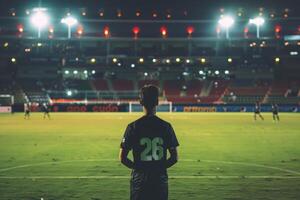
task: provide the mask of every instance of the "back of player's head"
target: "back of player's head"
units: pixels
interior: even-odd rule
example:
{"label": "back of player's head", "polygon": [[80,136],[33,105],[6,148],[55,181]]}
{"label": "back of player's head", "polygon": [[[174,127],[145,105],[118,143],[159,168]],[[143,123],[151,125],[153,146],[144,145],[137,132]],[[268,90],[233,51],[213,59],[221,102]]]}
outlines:
{"label": "back of player's head", "polygon": [[141,105],[142,105],[147,109],[152,109],[156,106],[158,105],[159,90],[156,86],[152,85],[146,85],[141,89],[140,96],[140,101]]}

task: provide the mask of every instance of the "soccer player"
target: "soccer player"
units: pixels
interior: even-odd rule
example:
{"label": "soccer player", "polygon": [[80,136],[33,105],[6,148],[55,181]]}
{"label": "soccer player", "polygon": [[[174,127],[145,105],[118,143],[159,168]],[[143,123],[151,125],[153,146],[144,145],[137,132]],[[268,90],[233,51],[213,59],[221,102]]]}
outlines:
{"label": "soccer player", "polygon": [[25,103],[24,106],[24,119],[29,119],[30,117],[30,103]]}
{"label": "soccer player", "polygon": [[[171,124],[163,120],[156,116],[156,107],[158,103],[159,92],[157,87],[152,85],[146,85],[141,89],[140,100],[141,105],[143,106],[145,115],[128,125],[121,143],[120,158],[121,163],[132,170],[130,185],[130,200],[168,200],[168,180],[167,169],[175,164],[178,160],[177,146],[179,146],[179,144]],[[132,150],[133,154],[133,161],[128,158],[128,152]],[[167,159],[167,151],[169,151],[170,155]]]}
{"label": "soccer player", "polygon": [[261,112],[261,107],[259,101],[257,101],[255,105],[254,112],[254,118],[256,122],[257,118],[257,114],[263,121],[264,119],[260,112]]}
{"label": "soccer player", "polygon": [[275,123],[277,119],[278,123],[280,121],[278,111],[279,113],[278,105],[273,103],[272,106],[273,120]]}
{"label": "soccer player", "polygon": [[49,107],[45,102],[42,107],[42,109],[44,113],[43,119],[44,118],[45,119],[47,115],[48,120],[49,118],[50,120],[50,113],[49,115],[50,109]]}

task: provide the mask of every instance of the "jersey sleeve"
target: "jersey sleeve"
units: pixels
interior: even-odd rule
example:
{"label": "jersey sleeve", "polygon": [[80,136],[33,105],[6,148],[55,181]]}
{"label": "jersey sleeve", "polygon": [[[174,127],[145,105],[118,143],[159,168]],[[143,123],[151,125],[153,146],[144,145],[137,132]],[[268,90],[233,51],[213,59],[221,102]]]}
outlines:
{"label": "jersey sleeve", "polygon": [[169,123],[168,128],[168,137],[167,148],[174,148],[178,146],[179,146],[179,142],[178,141],[175,133],[173,128]]}
{"label": "jersey sleeve", "polygon": [[132,133],[133,131],[131,126],[129,124],[126,129],[123,137],[121,143],[120,147],[123,149],[130,150],[132,149],[133,143],[133,138],[132,140],[133,135]]}

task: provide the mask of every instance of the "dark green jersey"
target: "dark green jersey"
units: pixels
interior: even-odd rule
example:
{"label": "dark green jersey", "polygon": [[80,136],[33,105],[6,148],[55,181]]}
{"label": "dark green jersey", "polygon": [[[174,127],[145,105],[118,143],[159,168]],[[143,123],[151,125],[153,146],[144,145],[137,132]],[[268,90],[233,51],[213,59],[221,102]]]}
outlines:
{"label": "dark green jersey", "polygon": [[177,147],[179,144],[171,124],[163,120],[156,116],[144,116],[128,125],[121,143],[121,148],[128,150],[132,150],[133,152],[135,170],[148,171],[166,171],[167,150],[168,148]]}

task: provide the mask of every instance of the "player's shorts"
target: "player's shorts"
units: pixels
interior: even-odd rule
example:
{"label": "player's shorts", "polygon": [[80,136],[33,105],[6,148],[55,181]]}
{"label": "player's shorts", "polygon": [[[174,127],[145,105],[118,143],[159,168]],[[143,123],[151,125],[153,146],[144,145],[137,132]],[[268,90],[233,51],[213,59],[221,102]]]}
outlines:
{"label": "player's shorts", "polygon": [[28,110],[26,110],[25,113],[28,114],[31,112]]}
{"label": "player's shorts", "polygon": [[130,200],[167,200],[168,198],[168,177],[166,173],[161,174],[137,171],[133,170],[131,177],[130,186]]}
{"label": "player's shorts", "polygon": [[260,114],[260,111],[256,111],[253,113],[257,114]]}
{"label": "player's shorts", "polygon": [[273,115],[278,115],[278,111],[273,111]]}

